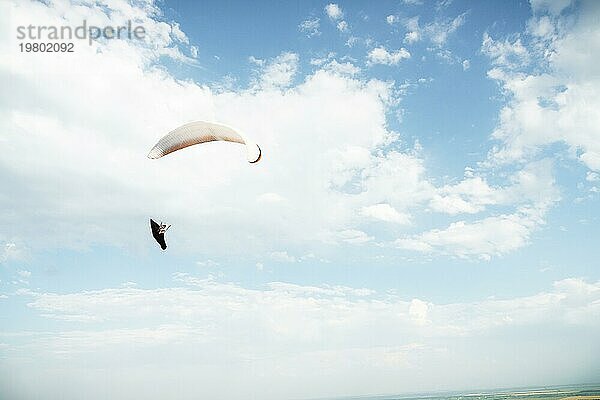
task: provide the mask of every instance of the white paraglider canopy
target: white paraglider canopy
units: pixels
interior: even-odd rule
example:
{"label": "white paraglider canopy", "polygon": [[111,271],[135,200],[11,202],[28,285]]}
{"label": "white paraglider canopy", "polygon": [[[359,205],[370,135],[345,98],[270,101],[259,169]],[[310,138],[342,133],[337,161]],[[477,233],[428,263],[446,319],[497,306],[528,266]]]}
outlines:
{"label": "white paraglider canopy", "polygon": [[242,144],[246,146],[248,163],[256,163],[261,159],[262,153],[260,147],[256,144],[247,140],[241,133],[230,127],[220,124],[202,121],[198,121],[183,125],[170,132],[158,141],[148,154],[148,158],[157,159],[176,151],[193,145],[217,141],[224,141]]}

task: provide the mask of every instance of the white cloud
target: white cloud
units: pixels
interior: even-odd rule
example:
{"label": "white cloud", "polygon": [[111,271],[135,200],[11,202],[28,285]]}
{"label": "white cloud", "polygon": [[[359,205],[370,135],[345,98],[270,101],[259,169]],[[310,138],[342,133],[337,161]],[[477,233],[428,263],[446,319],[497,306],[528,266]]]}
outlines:
{"label": "white cloud", "polygon": [[[259,288],[248,288],[232,283],[181,275],[176,279],[185,285],[157,289],[119,288],[60,294],[23,291],[29,307],[49,321],[82,321],[87,329],[73,330],[62,324],[55,330],[1,333],[1,341],[9,346],[3,361],[19,391],[19,397],[30,397],[30,390],[41,390],[48,396],[63,389],[60,384],[66,376],[77,393],[90,393],[91,399],[104,398],[106,393],[90,383],[110,372],[114,375],[111,399],[132,398],[131,381],[136,382],[136,392],[149,399],[163,398],[177,388],[180,394],[192,398],[202,395],[212,398],[246,399],[249,392],[266,399],[280,398],[292,389],[298,397],[333,397],[349,393],[366,394],[379,390],[392,393],[428,387],[431,374],[440,374],[440,385],[463,384],[459,379],[477,379],[485,385],[493,385],[500,373],[514,379],[514,349],[518,349],[525,363],[543,376],[553,377],[557,368],[552,363],[560,361],[560,367],[583,371],[588,367],[589,351],[600,328],[600,282],[571,278],[555,282],[549,290],[526,296],[440,304],[421,298],[406,298],[396,295],[379,293],[367,288],[324,285],[314,286],[275,282]],[[560,351],[565,332],[581,334],[567,353]],[[445,375],[457,362],[466,366],[461,375]],[[36,385],[21,385],[20,380],[25,372],[28,380],[35,379]],[[144,383],[152,382],[152,391],[139,392]],[[121,383],[118,378],[133,370],[138,371]],[[539,352],[527,344],[534,335]],[[549,367],[540,369],[540,360],[546,360]],[[164,371],[175,371],[179,379],[173,381],[173,375]],[[488,356],[496,361],[490,370]],[[40,369],[25,361],[35,360]],[[298,378],[307,383],[298,388]],[[49,373],[53,379],[41,379]],[[483,348],[487,357],[481,361]]]}
{"label": "white cloud", "polygon": [[25,278],[29,278],[31,276],[31,272],[26,270],[18,270],[17,272],[20,277]]}
{"label": "white cloud", "polygon": [[402,48],[398,50],[389,52],[385,47],[381,46],[373,49],[368,53],[367,58],[367,64],[370,65],[380,64],[387,65],[397,65],[404,59],[409,59],[411,55],[406,49]]}
{"label": "white cloud", "polygon": [[404,42],[410,44],[417,42],[421,39],[421,29],[419,25],[419,17],[418,16],[407,19],[404,23],[404,25],[408,32],[405,35]]}
{"label": "white cloud", "polygon": [[483,34],[482,52],[491,58],[493,64],[511,68],[517,68],[522,67],[529,63],[530,56],[527,50],[522,44],[520,38],[511,43],[507,38],[504,42],[494,41],[487,32]]}
{"label": "white cloud", "polygon": [[463,221],[453,222],[445,229],[436,229],[413,236],[399,239],[395,242],[400,248],[429,253],[436,253],[455,256],[463,258],[476,257],[487,261],[493,256],[500,256],[524,246],[528,243],[532,229],[537,226],[537,219],[535,213],[532,217],[528,212],[519,213],[489,217],[470,223]]}
{"label": "white cloud", "polygon": [[464,71],[468,70],[469,68],[470,70],[470,60],[466,59],[462,61],[462,66]]}
{"label": "white cloud", "polygon": [[483,211],[487,205],[498,203],[498,192],[487,184],[480,176],[466,179],[455,185],[447,185],[439,189],[437,194],[431,199],[430,206],[432,210],[450,214],[471,213],[477,213]]}
{"label": "white cloud", "polygon": [[464,13],[451,20],[446,20],[433,22],[425,25],[423,29],[425,33],[429,38],[435,45],[440,46],[444,45],[448,39],[448,37],[456,31],[460,27],[465,23],[467,13]]}
{"label": "white cloud", "polygon": [[527,26],[527,31],[535,37],[542,38],[552,37],[556,31],[554,24],[549,16],[545,15],[538,18],[532,18],[528,21]]}
{"label": "white cloud", "polygon": [[435,8],[437,12],[439,12],[446,8],[448,8],[453,2],[453,0],[438,0],[435,5]]}
{"label": "white cloud", "polygon": [[438,48],[443,47],[451,35],[466,22],[467,11],[452,19],[437,19],[424,25],[420,25],[418,16],[407,19],[403,22],[407,32],[405,35],[404,42],[410,44],[425,38],[429,40]]}
{"label": "white cloud", "polygon": [[297,54],[289,52],[284,52],[268,62],[265,62],[263,67],[259,72],[259,76],[254,84],[256,89],[266,90],[281,89],[290,86],[298,70],[299,57]]}
{"label": "white cloud", "polygon": [[265,60],[257,58],[257,57],[251,55],[251,56],[248,57],[248,61],[253,64],[257,66],[261,66],[261,67],[265,65]]}
{"label": "white cloud", "polygon": [[334,3],[331,3],[327,5],[326,4],[325,9],[326,15],[332,20],[338,20],[342,18],[343,18],[343,13],[339,5]]}
{"label": "white cloud", "polygon": [[[32,246],[84,247],[98,244],[151,246],[145,226],[137,222],[151,216],[174,224],[168,234],[177,246],[216,258],[223,252],[277,251],[269,245],[276,239],[292,251],[304,241],[358,243],[362,237],[339,238],[336,232],[359,230],[357,217],[362,207],[385,202],[403,214],[415,195],[404,187],[390,197],[389,190],[411,179],[424,179],[424,174],[412,175],[412,167],[420,165],[418,154],[391,152],[386,147],[398,137],[386,129],[386,114],[397,101],[393,83],[356,77],[361,70],[349,61],[330,60],[295,84],[299,60],[295,53],[283,53],[272,59],[249,58],[258,68],[250,88],[234,89],[223,86],[216,89],[174,79],[164,68],[155,66],[161,51],[151,52],[133,41],[84,45],[72,58],[23,63],[23,57],[4,57],[0,63],[3,79],[10,79],[15,95],[8,98],[0,120],[2,138],[9,150],[0,162],[0,178],[13,195],[0,197],[0,207],[16,211],[0,215],[0,223],[14,227],[16,237],[25,237]],[[145,153],[161,135],[186,121],[202,119],[220,121],[240,128],[262,145],[264,159],[253,167],[244,162],[241,147],[216,145],[189,149],[157,161],[146,160]],[[12,24],[38,22],[62,24],[79,20],[80,15],[65,15],[51,4],[31,3],[10,10]],[[89,9],[107,19],[114,14],[93,8]],[[15,46],[3,40],[0,47],[10,53]],[[46,222],[41,228],[35,215],[43,215]],[[409,174],[390,173],[396,168],[404,168]],[[40,81],[39,76],[65,77]],[[421,190],[417,182],[410,182],[414,190]],[[211,234],[198,233],[199,225]],[[230,244],[248,243],[242,248]],[[312,172],[308,175],[305,166],[309,164]]]}
{"label": "white cloud", "polygon": [[436,193],[432,197],[430,206],[433,210],[450,214],[467,213],[477,213],[483,211],[488,205],[517,205],[521,204],[536,205],[546,208],[560,198],[552,174],[552,163],[548,158],[528,164],[509,179],[510,185],[503,187],[492,187],[481,176],[476,176],[470,171],[465,174],[465,179],[457,184],[443,186],[436,189]]}
{"label": "white cloud", "polygon": [[348,47],[352,47],[357,43],[358,43],[360,39],[359,38],[354,36],[350,36],[346,42],[345,45]]}
{"label": "white cloud", "polygon": [[420,40],[420,35],[418,31],[409,31],[411,32],[407,32],[404,39],[404,42],[408,44],[411,44]]}
{"label": "white cloud", "polygon": [[386,18],[386,22],[390,25],[392,25],[398,22],[398,17],[394,15],[388,15]]}
{"label": "white cloud", "polygon": [[384,203],[363,207],[361,212],[364,216],[378,220],[400,224],[406,225],[410,224],[410,216],[407,214],[398,212],[398,211],[388,204]]}
{"label": "white cloud", "polygon": [[[100,43],[85,47],[69,60],[50,59],[42,63],[25,63],[20,56],[1,59],[0,68],[15,89],[0,119],[1,136],[9,148],[0,162],[0,177],[14,196],[0,198],[0,206],[16,213],[0,215],[0,223],[14,227],[16,237],[27,237],[33,246],[82,246],[126,243],[142,247],[149,244],[147,232],[137,221],[153,216],[174,224],[169,234],[179,247],[216,257],[223,252],[268,253],[279,250],[271,247],[274,242],[298,255],[305,251],[296,249],[308,240],[325,246],[333,243],[358,244],[379,242],[375,229],[364,227],[365,217],[378,220],[410,221],[412,212],[427,209],[453,215],[482,212],[491,205],[533,207],[534,199],[527,204],[511,196],[510,200],[487,197],[475,190],[487,187],[496,196],[506,192],[490,186],[482,178],[437,188],[429,181],[418,149],[392,150],[389,144],[398,143],[399,135],[386,129],[386,115],[399,100],[397,87],[393,83],[361,77],[360,70],[352,62],[327,56],[313,72],[298,80],[299,55],[287,52],[270,59],[249,58],[257,70],[250,88],[214,88],[177,80],[155,64],[163,52],[132,41]],[[258,165],[245,165],[238,146],[191,148],[157,162],[145,160],[143,156],[159,136],[183,122],[200,119],[217,120],[240,128],[260,143],[265,155]],[[63,21],[61,11],[40,2],[23,7],[11,6],[12,22],[43,20]],[[410,56],[405,49],[393,51],[381,47],[371,50],[368,62],[393,65]],[[144,14],[155,25],[164,46],[174,46],[173,29]],[[40,75],[66,76],[68,70],[69,80],[39,80]],[[3,40],[0,45],[7,55],[17,47]],[[41,228],[32,215],[43,215],[47,223]],[[465,224],[464,229],[486,228],[487,224]],[[114,14],[90,7],[104,19]],[[199,241],[198,226],[211,233]],[[502,211],[500,215],[522,215],[514,211]],[[79,13],[65,16],[79,22]],[[248,244],[242,249],[230,244],[240,242]],[[454,254],[445,244],[442,253]],[[93,103],[80,100],[94,98]]]}
{"label": "white cloud", "polygon": [[329,52],[328,54],[322,57],[311,58],[309,62],[311,65],[316,66],[321,66],[327,62],[331,60],[335,59],[336,53],[332,52]]}
{"label": "white cloud", "polygon": [[417,299],[413,299],[410,303],[408,310],[408,316],[413,320],[415,324],[420,325],[424,325],[428,322],[428,318],[427,320],[429,307],[427,303],[421,300]]}
{"label": "white cloud", "polygon": [[[545,27],[541,33],[536,29],[529,45],[519,41],[512,43],[507,40],[498,42],[484,35],[483,49],[498,66],[487,74],[500,83],[507,96],[508,103],[502,110],[493,136],[499,143],[490,153],[490,164],[530,159],[551,143],[564,143],[569,149],[569,154],[576,157],[591,170],[600,170],[600,117],[596,110],[600,107],[600,83],[595,65],[600,61],[600,43],[598,39],[600,31],[596,19],[600,12],[600,4],[593,2],[583,2],[581,9],[576,15],[545,20],[545,24],[551,23],[553,27]],[[533,53],[537,67],[527,71],[520,69],[523,62],[511,60],[510,55],[523,55]],[[572,22],[565,25],[566,17]],[[537,35],[547,33],[542,39]]]}
{"label": "white cloud", "polygon": [[286,200],[284,197],[276,193],[270,192],[268,193],[264,193],[260,195],[257,197],[257,201],[263,203],[278,203]]}
{"label": "white cloud", "polygon": [[342,241],[347,243],[356,244],[361,244],[369,242],[373,240],[373,238],[362,231],[354,229],[341,230],[343,231],[338,232],[338,238]]}
{"label": "white cloud", "polygon": [[[148,316],[160,317],[159,325],[178,324],[185,320],[202,325],[208,318],[225,324],[232,310],[241,315],[249,311],[265,316],[273,315],[273,322],[278,321],[276,331],[283,328],[293,338],[301,338],[312,333],[293,328],[302,326],[304,318],[315,318],[323,324],[331,324],[341,329],[352,329],[353,325],[338,324],[338,318],[363,318],[367,316],[364,312],[356,313],[359,309],[395,314],[394,320],[401,324],[403,318],[416,319],[422,321],[428,319],[441,326],[451,322],[463,325],[460,330],[453,329],[428,332],[430,336],[472,333],[496,326],[495,313],[501,308],[513,314],[512,323],[527,323],[529,318],[518,318],[517,315],[531,308],[530,312],[537,308],[540,313],[535,319],[539,321],[548,317],[544,315],[544,306],[575,307],[594,313],[600,312],[600,307],[589,307],[600,295],[600,282],[592,283],[573,278],[555,282],[554,293],[542,293],[538,295],[510,300],[490,300],[470,304],[438,305],[418,299],[406,301],[396,296],[383,297],[371,289],[340,286],[305,286],[279,282],[271,282],[266,289],[248,289],[232,283],[221,283],[212,279],[200,279],[181,273],[178,279],[188,287],[175,287],[159,289],[118,288],[67,294],[39,293],[28,291],[23,294],[34,298],[28,307],[54,315],[86,315],[90,320],[109,321],[113,323],[124,323],[130,318],[149,321]],[[289,311],[295,320],[290,326],[275,316]],[[469,319],[455,318],[463,312],[478,313]],[[238,322],[249,323],[253,321],[262,322],[250,315]],[[592,322],[583,318],[575,320],[570,318],[572,323],[585,324]],[[307,303],[303,300],[310,298],[318,299],[317,303]],[[262,311],[255,307],[255,303],[263,303],[265,307]],[[338,308],[338,300],[348,307]],[[555,317],[564,318],[564,313],[557,313]],[[380,321],[385,324],[386,318],[374,318]],[[318,317],[329,314],[331,318]],[[565,296],[569,298],[570,302],[564,301]],[[384,306],[377,311],[378,304]],[[489,318],[485,323],[481,318]]]}
{"label": "white cloud", "polygon": [[197,265],[200,267],[207,268],[211,268],[218,267],[220,264],[217,262],[210,259],[206,259],[208,260],[198,261],[196,262],[196,266]]}
{"label": "white cloud", "polygon": [[272,252],[270,255],[271,259],[278,262],[294,263],[298,260],[293,256],[288,254],[287,251],[275,251],[277,252]]}
{"label": "white cloud", "polygon": [[323,65],[323,69],[339,75],[353,76],[361,72],[361,69],[352,63],[350,62],[344,62],[340,63],[336,60],[333,60]]}
{"label": "white cloud", "polygon": [[552,173],[552,164],[548,159],[529,164],[511,178],[511,184],[505,187],[491,187],[480,177],[468,177],[456,185],[447,185],[437,189],[429,204],[432,210],[449,214],[476,213],[481,212],[489,205],[514,205],[516,209],[515,213],[488,217],[472,222],[460,221],[452,223],[445,229],[435,229],[419,234],[401,238],[395,242],[401,248],[427,253],[452,255],[456,257],[489,259],[493,256],[499,256],[515,250],[528,244],[532,232],[544,224],[545,214],[553,204],[559,200],[559,194]]}
{"label": "white cloud", "polygon": [[342,32],[347,32],[348,30],[348,23],[345,21],[339,21],[336,26],[339,31]]}
{"label": "white cloud", "polygon": [[171,34],[177,41],[182,43],[189,44],[189,40],[186,34],[180,29],[180,25],[177,23],[172,23],[171,26]]}
{"label": "white cloud", "polygon": [[352,77],[357,74],[361,72],[361,69],[352,62],[347,60],[346,56],[341,58],[342,62],[338,61],[335,57],[335,53],[329,53],[327,56],[319,58],[314,58],[310,60],[310,64],[319,67],[323,70],[339,75]]}
{"label": "white cloud", "polygon": [[20,246],[13,242],[3,242],[5,243],[0,242],[0,264],[11,260],[15,260],[22,259],[25,255],[25,249],[21,246]]}
{"label": "white cloud", "polygon": [[307,35],[307,37],[311,37],[320,35],[321,33],[319,29],[320,27],[320,22],[319,18],[314,18],[310,19],[310,18],[301,22],[299,26],[299,30]]}
{"label": "white cloud", "polygon": [[554,15],[558,15],[566,8],[572,4],[572,0],[530,0],[531,7],[534,13],[539,13],[548,12]]}
{"label": "white cloud", "polygon": [[588,171],[586,175],[586,180],[590,182],[595,182],[600,181],[600,174],[599,174],[595,172]]}

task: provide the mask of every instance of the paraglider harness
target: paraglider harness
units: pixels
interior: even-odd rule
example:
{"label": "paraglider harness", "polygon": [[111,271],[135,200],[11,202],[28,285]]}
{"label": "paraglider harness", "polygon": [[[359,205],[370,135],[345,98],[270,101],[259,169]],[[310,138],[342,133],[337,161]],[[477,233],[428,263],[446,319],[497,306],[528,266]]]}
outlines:
{"label": "paraglider harness", "polygon": [[162,250],[166,250],[167,246],[165,240],[165,232],[169,229],[171,225],[167,225],[162,223],[163,222],[158,223],[152,219],[150,219],[150,226],[152,233],[152,235],[157,242],[160,246]]}

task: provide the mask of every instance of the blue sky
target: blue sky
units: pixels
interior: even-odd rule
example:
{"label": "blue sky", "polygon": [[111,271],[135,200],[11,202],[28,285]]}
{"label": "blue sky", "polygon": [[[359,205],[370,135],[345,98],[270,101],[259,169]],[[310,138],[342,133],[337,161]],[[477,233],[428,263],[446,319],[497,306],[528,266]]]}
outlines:
{"label": "blue sky", "polygon": [[[0,79],[4,88],[0,103],[0,179],[3,183],[0,205],[0,392],[19,398],[80,398],[82,393],[93,393],[92,398],[199,398],[300,398],[591,382],[599,377],[600,287],[597,246],[600,184],[600,77],[594,66],[600,59],[600,8],[596,2],[557,0],[474,2],[463,1],[293,2],[135,2],[119,1],[4,2],[2,6]],[[130,20],[146,28],[144,40],[75,40],[74,54],[20,53],[17,25],[80,25],[83,20],[95,26],[120,26]],[[187,149],[156,161],[145,156],[157,139],[177,126],[198,119],[234,125],[262,146],[265,158],[256,165],[246,164],[242,148],[216,143]],[[162,254],[148,233],[148,217],[170,222],[169,249]]]}

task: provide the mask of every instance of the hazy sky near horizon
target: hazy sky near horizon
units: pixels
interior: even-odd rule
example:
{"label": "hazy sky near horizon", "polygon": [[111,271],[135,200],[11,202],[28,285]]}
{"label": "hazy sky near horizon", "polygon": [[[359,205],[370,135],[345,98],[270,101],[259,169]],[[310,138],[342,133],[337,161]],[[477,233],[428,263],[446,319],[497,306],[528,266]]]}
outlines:
{"label": "hazy sky near horizon", "polygon": [[[80,399],[165,399],[276,399],[592,382],[600,375],[600,279],[598,240],[600,206],[600,2],[559,0],[503,1],[415,0],[331,2],[313,1],[28,1],[6,0],[0,4],[0,183],[0,394],[9,398]],[[262,146],[261,163],[248,165],[242,146],[216,143],[186,149],[159,160],[147,160],[146,153],[162,135],[181,124],[196,120],[216,121],[238,127]],[[17,26],[81,26],[143,25],[145,39],[74,40],[74,53],[20,53]],[[162,253],[149,234],[149,217],[173,224],[167,235],[168,250]]]}

